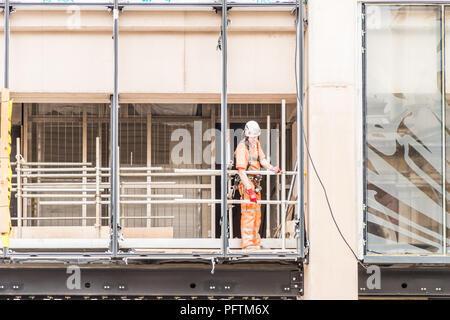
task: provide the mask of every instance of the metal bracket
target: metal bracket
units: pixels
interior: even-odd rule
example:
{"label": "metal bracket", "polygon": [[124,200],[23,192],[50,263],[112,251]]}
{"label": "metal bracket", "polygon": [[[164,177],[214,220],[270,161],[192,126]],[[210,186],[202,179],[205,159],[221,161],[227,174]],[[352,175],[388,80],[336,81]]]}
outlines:
{"label": "metal bracket", "polygon": [[296,219],[294,220],[292,220],[294,224],[294,231],[296,235],[300,235],[301,231],[300,228],[300,220]]}
{"label": "metal bracket", "polygon": [[[222,50],[222,36],[223,30],[222,32],[222,27],[221,25],[220,32],[218,40],[218,43],[216,47],[217,52]],[[231,20],[229,19],[227,19],[227,27],[231,24]]]}
{"label": "metal bracket", "polygon": [[[109,12],[113,12],[114,11],[114,7],[113,5],[111,6],[107,6]],[[122,5],[118,5],[118,11],[121,12],[123,10],[124,6]]]}
{"label": "metal bracket", "polygon": [[291,285],[290,289],[294,291],[294,292],[298,292],[301,296],[302,295],[304,294],[303,289],[304,291],[303,282],[303,272],[299,271],[294,271],[296,272],[291,272],[290,278],[291,280]]}
{"label": "metal bracket", "polygon": [[215,260],[214,258],[211,258],[212,269],[211,270],[211,274],[214,274],[216,261]]}
{"label": "metal bracket", "polygon": [[[213,9],[216,14],[220,14],[219,13],[221,14],[222,10],[222,6],[221,5],[219,6],[213,6]],[[227,12],[232,9],[232,6],[227,6]]]}
{"label": "metal bracket", "polygon": [[305,264],[309,264],[309,254],[310,244],[308,239],[306,238],[305,240],[304,257],[305,255],[303,263]]}
{"label": "metal bracket", "polygon": [[[292,9],[290,13],[292,15],[298,16],[297,11],[298,13],[298,7],[296,7]],[[305,28],[308,27],[308,23],[309,23],[307,18],[303,18],[303,24]],[[297,25],[297,19],[295,19],[295,25]],[[305,2],[306,4],[306,1]]]}
{"label": "metal bracket", "polygon": [[[10,13],[15,13],[16,11],[15,7],[14,7],[11,5],[9,5],[9,13],[12,14]],[[5,11],[5,5],[3,4],[4,5],[0,5],[0,13]]]}

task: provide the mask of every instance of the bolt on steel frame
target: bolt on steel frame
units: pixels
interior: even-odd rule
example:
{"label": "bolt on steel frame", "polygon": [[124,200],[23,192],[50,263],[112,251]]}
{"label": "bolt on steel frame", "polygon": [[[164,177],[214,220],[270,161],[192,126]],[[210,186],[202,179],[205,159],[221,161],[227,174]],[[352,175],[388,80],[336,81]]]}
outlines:
{"label": "bolt on steel frame", "polygon": [[[302,0],[270,3],[218,1],[214,2],[121,2],[117,0],[106,2],[42,2],[25,2],[4,0],[0,5],[4,10],[5,39],[4,78],[5,89],[9,87],[9,42],[10,10],[17,6],[65,6],[69,5],[86,6],[103,6],[112,9],[113,17],[114,67],[114,91],[111,97],[110,132],[110,141],[111,153],[110,168],[100,168],[97,159],[95,170],[96,182],[95,191],[97,195],[102,184],[99,176],[110,176],[109,217],[111,224],[109,250],[105,252],[52,252],[7,252],[5,257],[10,259],[27,260],[57,259],[62,260],[80,259],[84,260],[155,259],[205,259],[209,260],[234,259],[263,260],[301,260],[305,258],[304,219],[304,185],[303,173],[304,169],[303,130],[303,7]],[[221,170],[175,170],[176,174],[221,176],[221,200],[178,199],[180,203],[188,203],[192,200],[196,203],[221,203],[221,253],[137,253],[120,251],[119,242],[120,201],[119,186],[119,156],[118,139],[119,123],[118,51],[119,13],[126,6],[151,7],[211,7],[221,12],[222,87],[220,112],[221,116]],[[285,134],[285,101],[282,102],[282,164],[282,200],[261,200],[260,204],[281,204],[282,228],[282,248],[285,248],[285,224],[286,206],[290,204],[295,205],[295,229],[298,239],[297,246],[298,252],[230,252],[229,247],[229,231],[228,204],[244,203],[242,200],[227,200],[228,175],[236,172],[228,169],[227,130],[228,105],[227,98],[227,11],[234,7],[276,7],[278,6],[292,7],[296,9],[296,83],[297,98],[296,103],[297,130],[296,134],[297,144],[296,156],[298,163],[293,171],[287,172],[285,166],[286,157]],[[286,175],[292,175],[292,184],[296,177],[297,200],[293,201],[286,200],[285,193]],[[22,167],[27,163],[20,160],[20,149],[18,149],[16,166],[17,170],[17,177],[16,189],[20,198],[28,195],[20,195],[26,188],[21,189],[20,175],[28,170]],[[91,202],[97,206],[95,219],[97,226],[103,218],[99,216],[98,207],[100,203],[109,203],[96,196],[96,200]],[[88,177],[90,170],[83,161],[79,169],[81,177]],[[88,204],[89,190],[84,186],[81,195],[83,204]],[[145,204],[177,200],[175,196],[173,200],[152,200],[147,194]],[[158,168],[142,168],[147,170],[145,175],[150,178]],[[55,174],[61,175],[64,170],[55,168]],[[25,219],[18,213],[17,221]],[[35,175],[39,175],[39,170],[34,168]],[[267,172],[257,172],[263,174],[269,176]],[[271,122],[268,117],[268,127]],[[28,169],[30,175],[33,169]]]}

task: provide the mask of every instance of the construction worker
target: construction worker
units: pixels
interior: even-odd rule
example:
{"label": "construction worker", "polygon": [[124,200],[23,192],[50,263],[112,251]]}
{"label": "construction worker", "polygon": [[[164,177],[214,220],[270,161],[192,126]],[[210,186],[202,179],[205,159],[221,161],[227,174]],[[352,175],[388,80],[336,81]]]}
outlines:
{"label": "construction worker", "polygon": [[272,166],[266,158],[258,139],[261,133],[261,129],[256,121],[248,121],[245,126],[244,133],[245,137],[238,145],[235,152],[236,158],[236,166],[240,178],[239,191],[241,196],[241,200],[250,200],[251,204],[245,203],[241,203],[241,230],[242,248],[253,248],[257,249],[261,248],[261,239],[259,234],[259,230],[261,223],[261,205],[256,201],[261,200],[261,188],[260,184],[262,176],[253,174],[248,174],[244,171],[259,171],[261,166],[275,173],[280,173],[280,168],[276,166]]}

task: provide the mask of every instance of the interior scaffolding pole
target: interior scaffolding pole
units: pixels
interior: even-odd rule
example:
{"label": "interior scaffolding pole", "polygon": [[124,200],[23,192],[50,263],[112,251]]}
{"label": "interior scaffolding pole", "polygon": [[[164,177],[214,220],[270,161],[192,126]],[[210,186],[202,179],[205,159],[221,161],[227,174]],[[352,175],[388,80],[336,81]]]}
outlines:
{"label": "interior scaffolding pole", "polygon": [[[216,121],[216,110],[215,106],[211,105],[210,107],[211,113],[211,130],[212,134],[211,139],[211,170],[216,170],[216,137],[215,133]],[[216,238],[216,207],[213,203],[211,206],[211,210],[210,217],[211,223],[210,238]],[[211,176],[211,199],[216,199],[216,180],[215,176]]]}
{"label": "interior scaffolding pole", "polygon": [[20,173],[21,167],[21,161],[20,156],[21,158],[20,147],[20,138],[16,138],[16,155],[17,165],[16,169],[17,173],[16,179],[17,183],[16,193],[17,203],[17,237],[21,239],[22,233],[22,198],[21,191],[22,193],[21,186],[21,177]]}
{"label": "interior scaffolding pole", "polygon": [[114,28],[113,32],[114,46],[114,92],[112,97],[111,110],[111,135],[110,139],[111,157],[111,176],[110,180],[111,196],[110,201],[111,231],[111,239],[110,248],[113,258],[116,258],[118,253],[118,221],[119,199],[119,188],[117,175],[119,166],[118,149],[118,116],[119,118],[118,105],[118,16],[119,12],[118,5],[118,0],[114,0],[113,17],[113,22]]}
{"label": "interior scaffolding pole", "polygon": [[[82,121],[82,162],[87,162],[87,106],[83,104],[82,111],[83,116]],[[83,219],[87,217],[87,209],[86,205],[82,205],[82,213]],[[88,177],[84,177],[82,178],[83,184],[83,189],[86,188],[87,178]],[[82,226],[86,226],[86,220],[84,219],[82,221]],[[83,171],[83,175],[84,174],[88,173],[85,171]],[[83,166],[84,169],[87,166]],[[83,192],[84,195],[87,192]],[[83,198],[83,200],[87,200],[85,199]]]}
{"label": "interior scaffolding pole", "polygon": [[299,2],[297,13],[297,24],[296,33],[297,49],[296,56],[298,69],[294,72],[297,72],[297,110],[297,160],[299,165],[297,167],[297,190],[298,194],[297,199],[298,202],[296,211],[299,230],[298,242],[300,258],[304,258],[305,254],[304,250],[305,246],[305,236],[304,205],[303,207],[304,199],[304,189],[303,176],[304,168],[303,155],[304,151],[303,130],[303,58],[303,6],[301,0]]}
{"label": "interior scaffolding pole", "polygon": [[[146,125],[147,143],[146,147],[147,160],[146,165],[150,168],[152,163],[151,158],[151,140],[152,122],[151,105],[148,105],[147,112],[147,127]],[[151,204],[147,204],[146,207],[146,216],[147,214],[146,226],[149,228],[153,226],[154,224],[151,219],[152,213],[152,208]],[[150,200],[151,190],[151,176],[147,176],[147,192],[148,198],[146,199]],[[146,172],[151,174],[151,171]]]}
{"label": "interior scaffolding pole", "polygon": [[221,234],[222,236],[222,248],[223,256],[227,257],[228,239],[227,195],[227,146],[226,142],[227,134],[227,0],[223,0],[222,5],[222,25],[221,40],[222,62],[222,81],[221,104],[221,166],[222,170],[221,179],[221,208],[222,230]]}

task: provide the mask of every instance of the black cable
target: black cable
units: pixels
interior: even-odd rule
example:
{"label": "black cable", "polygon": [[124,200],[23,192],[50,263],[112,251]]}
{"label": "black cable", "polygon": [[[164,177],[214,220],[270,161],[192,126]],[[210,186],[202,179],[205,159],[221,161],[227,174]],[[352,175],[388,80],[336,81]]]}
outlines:
{"label": "black cable", "polygon": [[[303,139],[304,139],[308,157],[310,161],[316,176],[322,188],[329,210],[332,219],[342,239],[350,250],[357,261],[363,268],[367,269],[367,266],[363,264],[347,241],[340,229],[338,224],[335,218],[328,196],[326,188],[323,183],[317,170],[314,162],[310,153],[308,142],[306,136],[306,134],[304,130],[304,126],[303,119],[300,119],[302,123],[301,127],[302,129]],[[297,57],[298,45],[296,39],[295,50],[295,74],[296,90],[296,94],[297,100],[301,110],[302,114],[304,113],[303,104],[301,103],[300,94],[298,88],[297,63]],[[300,14],[297,14],[297,23],[296,34],[298,31],[298,24],[304,21],[299,21],[301,17],[300,18]],[[300,11],[300,5],[297,1],[298,9]],[[301,94],[303,95],[303,91]],[[300,29],[303,30],[303,28]]]}

